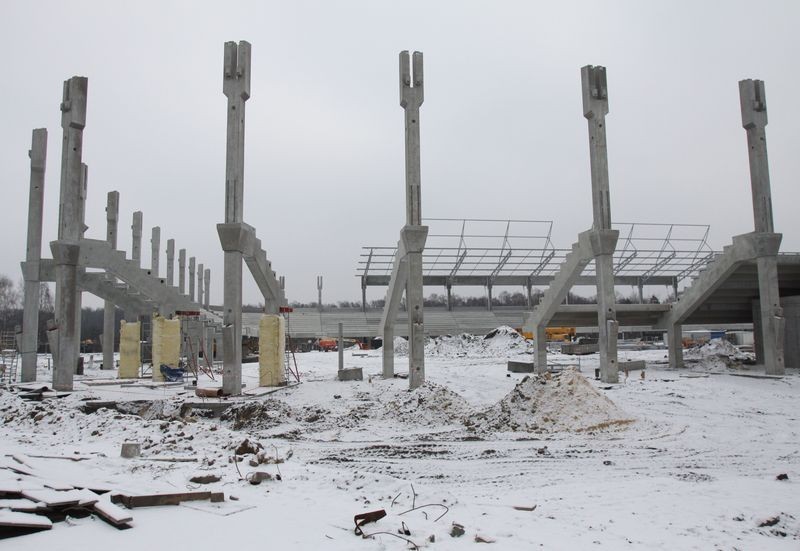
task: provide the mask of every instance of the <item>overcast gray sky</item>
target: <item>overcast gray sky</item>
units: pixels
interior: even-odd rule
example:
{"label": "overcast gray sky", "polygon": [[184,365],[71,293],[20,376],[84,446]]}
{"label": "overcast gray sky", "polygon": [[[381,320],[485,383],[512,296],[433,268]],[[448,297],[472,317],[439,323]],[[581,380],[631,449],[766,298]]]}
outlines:
{"label": "overcast gray sky", "polygon": [[[212,302],[221,302],[222,255],[214,224],[223,221],[226,102],[221,90],[223,42],[243,39],[252,43],[252,95],[246,109],[245,220],[255,226],[275,269],[287,279],[287,298],[309,302],[316,299],[315,275],[325,275],[325,301],[361,299],[355,274],[361,245],[395,244],[404,219],[403,112],[398,103],[397,53],[405,48],[425,54],[425,102],[421,111],[422,196],[424,217],[553,219],[556,247],[568,247],[592,223],[586,122],[581,113],[580,67],[587,64],[607,66],[610,110],[607,120],[612,209],[614,220],[712,224],[711,243],[717,249],[753,227],[745,135],[741,127],[737,81],[746,77],[765,80],[770,121],[767,131],[776,229],[784,234],[783,251],[800,251],[799,187],[800,113],[797,108],[800,3],[794,1],[392,2],[368,1],[216,2],[4,1],[0,21],[0,47],[4,53],[0,148],[3,189],[1,272],[20,279],[19,262],[24,256],[31,128],[49,128],[44,241],[56,239],[61,135],[59,105],[63,80],[76,74],[89,77],[88,121],[84,136],[84,160],[90,167],[86,236],[104,239],[106,192],[117,189],[121,195],[119,248],[129,250],[131,212],[144,211],[143,263],[148,264],[150,227],[162,227],[162,250],[170,237],[212,269]],[[245,271],[245,302],[261,300]]]}

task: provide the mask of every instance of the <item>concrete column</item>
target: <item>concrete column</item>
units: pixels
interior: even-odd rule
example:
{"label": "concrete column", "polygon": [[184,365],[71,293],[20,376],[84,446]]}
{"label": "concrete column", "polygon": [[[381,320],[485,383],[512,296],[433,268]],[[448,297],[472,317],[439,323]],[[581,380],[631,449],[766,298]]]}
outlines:
{"label": "concrete column", "polygon": [[[142,211],[135,211],[132,216],[132,223],[131,228],[132,234],[131,259],[137,268],[141,268],[141,250],[143,219]],[[125,310],[125,320],[131,323],[139,321],[139,312]]]}
{"label": "concrete column", "polygon": [[605,67],[584,66],[581,72],[584,117],[588,120],[593,212],[593,229],[596,233],[593,242],[597,280],[597,298],[601,380],[607,383],[617,383],[618,377],[617,349],[616,345],[618,324],[616,320],[613,268],[613,254],[616,243],[616,236],[612,238],[609,183],[605,116],[608,112],[608,103],[606,73]]}
{"label": "concrete column", "polygon": [[672,369],[684,368],[683,357],[682,326],[678,324],[672,324],[668,327],[667,338],[669,365]]}
{"label": "concrete column", "polygon": [[323,276],[317,276],[318,301],[318,309],[321,313],[323,309],[322,297],[323,281]]}
{"label": "concrete column", "polygon": [[[245,119],[245,105],[250,96],[251,54],[251,45],[245,41],[240,41],[238,45],[234,42],[226,42],[224,48],[223,92],[227,99],[226,172],[225,203],[225,223],[243,223],[243,194]],[[223,318],[224,330],[223,392],[232,395],[241,394],[242,291],[242,252],[235,250],[225,250],[224,255],[224,303]]]}
{"label": "concrete column", "polygon": [[532,290],[532,286],[529,282],[525,287],[526,291],[526,304],[528,309],[532,309],[533,307]]}
{"label": "concrete column", "polygon": [[195,271],[196,257],[190,257],[189,260],[188,278],[189,288],[189,294],[190,300],[195,301]]}
{"label": "concrete column", "polygon": [[343,325],[340,321],[338,324],[338,344],[337,348],[338,356],[338,370],[341,371],[344,369],[344,346],[343,329]]}
{"label": "concrete column", "polygon": [[752,301],[753,333],[753,349],[755,356],[755,360],[758,365],[764,365],[764,344],[762,336],[763,329],[762,326],[761,309],[760,298]]}
{"label": "concrete column", "polygon": [[136,262],[137,267],[141,267],[141,246],[143,222],[143,215],[141,211],[137,211],[133,213],[131,231],[132,229],[132,236],[131,259]]}
{"label": "concrete column", "polygon": [[179,249],[178,270],[178,275],[179,293],[182,295],[186,294],[186,287],[185,283],[186,271],[186,249]]}
{"label": "concrete column", "polygon": [[488,311],[492,311],[493,307],[493,287],[490,283],[487,286],[487,309]]}
{"label": "concrete column", "polygon": [[31,382],[36,380],[36,364],[37,360],[40,298],[40,270],[44,191],[47,148],[47,129],[41,128],[33,130],[31,147],[29,151],[30,165],[29,203],[25,268],[23,272],[24,280],[23,328],[21,348],[21,382]]}
{"label": "concrete column", "polygon": [[200,262],[197,267],[197,303],[202,307],[204,300],[204,289],[203,285],[204,279],[204,265]]}
{"label": "concrete column", "polygon": [[361,284],[362,292],[362,312],[366,313],[367,307],[367,301],[366,297],[367,287],[365,282],[365,278],[362,277],[362,286]]}
{"label": "concrete column", "polygon": [[167,260],[166,273],[167,285],[171,287],[174,286],[174,265],[175,243],[175,239],[168,239],[167,241],[166,256]]}
{"label": "concrete column", "polygon": [[[739,81],[740,101],[743,127],[746,131],[747,136],[755,228],[755,232],[765,237],[769,234],[775,234],[773,219],[765,128],[768,122],[765,89],[762,80],[748,80]],[[785,371],[784,350],[784,317],[780,302],[777,267],[777,254],[766,250],[757,257],[761,328],[761,341],[763,345],[765,373],[773,375],[783,375]]]}
{"label": "concrete column", "polygon": [[207,267],[204,271],[204,294],[203,307],[208,311],[210,304],[210,287],[211,271]]}
{"label": "concrete column", "polygon": [[447,307],[448,311],[452,311],[453,309],[452,292],[452,285],[448,284],[446,287],[447,303]]}
{"label": "concrete column", "polygon": [[638,291],[638,296],[639,304],[643,304],[644,302],[643,285],[640,281],[637,287]]}
{"label": "concrete column", "polygon": [[[85,163],[81,163],[80,195],[79,206],[79,218],[80,222],[79,229],[79,239],[83,239],[88,226],[86,226],[85,221],[86,202],[88,187],[88,167]],[[82,291],[79,286],[76,291],[76,301],[74,307],[76,344],[79,355],[81,350],[82,320]],[[78,267],[78,277],[85,272],[85,268]],[[76,362],[75,370],[76,374],[78,367]]]}
{"label": "concrete column", "polygon": [[[399,53],[400,103],[405,115],[405,166],[406,188],[406,226],[417,227],[422,226],[421,205],[420,136],[419,110],[424,100],[424,85],[423,54],[415,51],[411,57],[408,51]],[[422,252],[424,245],[424,240],[419,248],[409,248],[408,257],[408,279],[406,285],[406,299],[409,329],[409,388],[415,389],[425,382],[424,348],[424,334]]]}
{"label": "concrete column", "polygon": [[[115,304],[107,299],[104,303],[103,334],[102,342],[103,360],[103,370],[114,369],[114,365],[115,321]],[[113,249],[117,248],[118,219],[119,207],[119,192],[115,191],[110,191],[107,196],[106,216],[107,222],[106,240]]]}
{"label": "concrete column", "polygon": [[57,390],[70,392],[73,388],[73,377],[78,361],[80,335],[77,331],[75,312],[80,303],[77,282],[79,250],[79,242],[83,231],[81,215],[82,204],[81,195],[83,182],[82,155],[82,136],[85,125],[88,81],[85,77],[74,77],[64,82],[63,99],[61,104],[62,118],[61,125],[63,130],[58,241],[50,245],[56,265],[56,322],[58,329],[57,359],[53,375],[53,387]]}
{"label": "concrete column", "polygon": [[547,372],[547,346],[546,325],[539,325],[534,328],[534,364],[536,373],[542,374]]}
{"label": "concrete column", "polygon": [[157,226],[152,228],[151,239],[151,266],[150,275],[155,278],[159,278],[159,273],[160,241],[160,227]]}

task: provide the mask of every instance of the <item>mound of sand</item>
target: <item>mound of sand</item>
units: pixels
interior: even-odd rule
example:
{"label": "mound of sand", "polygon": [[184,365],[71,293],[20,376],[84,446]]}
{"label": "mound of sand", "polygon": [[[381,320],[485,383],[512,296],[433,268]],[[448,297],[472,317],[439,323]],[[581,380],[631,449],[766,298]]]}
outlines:
{"label": "mound of sand", "polygon": [[430,426],[459,423],[473,411],[467,401],[456,393],[442,386],[428,381],[412,392],[402,391],[388,401],[382,404],[382,415],[385,419],[424,426]]}
{"label": "mound of sand", "polygon": [[289,421],[293,419],[293,413],[292,408],[282,401],[273,399],[267,399],[263,401],[253,401],[235,405],[223,412],[220,420],[231,422],[233,430],[243,430],[268,429]]}
{"label": "mound of sand", "polygon": [[[529,344],[520,333],[508,326],[500,326],[484,336],[479,336],[465,333],[457,335],[444,335],[426,339],[425,350],[425,355],[450,358],[463,357],[490,357],[523,353],[528,350]],[[396,355],[408,355],[408,341],[401,337],[396,337],[394,341],[394,349]]]}
{"label": "mound of sand", "polygon": [[501,432],[508,431],[541,432],[576,431],[589,431],[624,425],[633,422],[632,418],[596,389],[576,370],[565,370],[559,374],[527,377],[497,404],[485,411],[472,415],[465,423],[476,430]]}
{"label": "mound of sand", "polygon": [[699,360],[714,357],[725,357],[736,360],[743,360],[748,358],[748,355],[743,353],[727,340],[721,339],[712,339],[701,346],[689,349],[684,352],[684,358],[689,359],[695,359]]}

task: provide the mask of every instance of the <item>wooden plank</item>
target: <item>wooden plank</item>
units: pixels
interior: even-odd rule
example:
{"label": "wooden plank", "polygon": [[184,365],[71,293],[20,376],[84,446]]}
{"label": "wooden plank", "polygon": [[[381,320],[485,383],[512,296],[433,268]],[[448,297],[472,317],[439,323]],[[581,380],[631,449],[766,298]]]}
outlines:
{"label": "wooden plank", "polygon": [[3,510],[0,513],[0,527],[21,528],[25,528],[48,529],[52,528],[52,522],[46,517],[38,515],[26,513]]}
{"label": "wooden plank", "polygon": [[22,498],[20,499],[0,499],[0,509],[8,509],[12,511],[25,512],[34,512],[40,508],[38,503],[27,499]]}
{"label": "wooden plank", "polygon": [[93,506],[94,511],[102,518],[114,526],[120,527],[133,521],[133,517],[123,509],[112,503],[105,495],[104,498],[97,501]]}
{"label": "wooden plank", "polygon": [[171,505],[177,505],[184,501],[208,500],[209,499],[213,502],[224,501],[224,494],[220,493],[213,493],[206,490],[201,492],[176,493],[172,494],[160,494],[138,495],[133,496],[122,494],[113,494],[110,499],[112,503],[120,503],[129,508]]}
{"label": "wooden plank", "polygon": [[43,503],[48,507],[56,507],[70,505],[76,505],[80,503],[81,499],[85,497],[80,490],[60,491],[49,489],[37,489],[29,490],[27,489],[22,492],[23,497]]}

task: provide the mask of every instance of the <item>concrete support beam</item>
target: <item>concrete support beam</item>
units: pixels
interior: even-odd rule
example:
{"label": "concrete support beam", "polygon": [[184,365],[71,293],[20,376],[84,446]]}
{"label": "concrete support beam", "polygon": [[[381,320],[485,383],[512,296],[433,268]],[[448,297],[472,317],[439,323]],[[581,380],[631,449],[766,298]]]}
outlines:
{"label": "concrete support beam", "polygon": [[[400,103],[405,115],[405,168],[406,190],[406,225],[417,230],[422,228],[421,203],[420,138],[420,126],[419,111],[424,99],[423,52],[414,52],[412,57],[406,50],[399,54],[399,71]],[[407,244],[408,256],[408,279],[406,285],[406,298],[408,314],[409,340],[409,388],[415,389],[425,382],[424,349],[424,338],[422,252],[424,248],[424,238],[421,243]],[[427,237],[427,227],[423,233]]]}
{"label": "concrete support beam", "polygon": [[[742,123],[747,135],[749,161],[754,214],[755,233],[762,235],[775,235],[774,228],[765,128],[768,122],[765,89],[763,81],[747,79],[739,82],[740,100]],[[776,254],[764,254],[757,257],[761,325],[761,340],[763,344],[765,372],[771,375],[783,375],[785,371],[784,350],[784,319],[779,293]]]}
{"label": "concrete support beam", "polygon": [[178,270],[178,282],[179,292],[182,296],[186,294],[186,287],[185,283],[186,273],[186,249],[179,249]]}
{"label": "concrete support beam", "polygon": [[204,298],[202,302],[204,308],[208,311],[210,304],[210,290],[211,270],[207,268],[204,271]]}
{"label": "concrete support beam", "polygon": [[133,213],[131,229],[132,231],[132,236],[131,259],[136,262],[137,267],[141,267],[141,246],[143,222],[143,215],[141,211],[137,211]]}
{"label": "concrete support beam", "polygon": [[[135,211],[132,216],[132,223],[131,228],[132,234],[131,257],[132,262],[137,268],[141,268],[141,249],[143,222],[143,215],[141,211]],[[125,320],[130,323],[138,322],[139,318],[139,313],[137,312],[125,310]]]}
{"label": "concrete support beam", "polygon": [[322,312],[323,308],[322,296],[323,282],[323,276],[317,276],[317,281],[316,281],[318,292],[318,301],[317,305],[320,312]]}
{"label": "concrete support beam", "polygon": [[39,315],[41,278],[39,272],[41,253],[44,190],[47,147],[47,129],[41,128],[33,130],[31,147],[29,151],[30,169],[29,201],[26,252],[26,265],[23,270],[24,286],[23,323],[21,349],[21,382],[31,382],[36,380],[36,366],[38,346]]}
{"label": "concrete support beam", "polygon": [[157,226],[152,228],[151,239],[151,266],[150,275],[156,278],[159,278],[159,265],[161,236],[160,227]]}
{"label": "concrete support beam", "polygon": [[85,77],[74,77],[64,82],[63,99],[61,104],[62,118],[61,125],[63,130],[58,241],[50,244],[57,267],[56,284],[56,322],[58,334],[57,359],[53,375],[53,388],[62,391],[71,391],[73,387],[73,376],[78,360],[80,335],[76,332],[76,308],[79,304],[79,294],[77,285],[79,244],[83,231],[81,220],[83,173],[81,160],[83,131],[86,120],[88,81]]}
{"label": "concrete support beam", "polygon": [[493,287],[490,283],[486,288],[487,288],[487,309],[488,311],[492,311],[493,307]]}
{"label": "concrete support beam", "polygon": [[[103,358],[103,369],[114,369],[114,350],[116,323],[115,322],[115,304],[107,299],[104,303],[103,334],[102,344]],[[107,196],[106,217],[107,222],[106,233],[106,240],[113,249],[117,248],[118,219],[119,209],[119,192],[115,191],[110,191]],[[116,278],[112,278],[111,283],[116,282]]]}
{"label": "concrete support beam", "polygon": [[195,285],[196,277],[195,279],[196,265],[196,257],[190,257],[189,260],[188,276],[189,284],[189,296],[190,300],[195,301]]}
{"label": "concrete support beam", "polygon": [[204,301],[204,285],[203,287],[204,279],[204,263],[199,263],[197,267],[197,300],[198,304],[202,305]]}
{"label": "concrete support beam", "polygon": [[167,285],[171,287],[174,286],[174,272],[175,250],[175,239],[167,239],[166,257],[167,261],[166,272]]}
{"label": "concrete support beam", "polygon": [[679,324],[672,324],[668,327],[667,334],[667,341],[669,365],[672,369],[684,368],[683,356],[682,326]]}
{"label": "concrete support beam", "polygon": [[[234,42],[226,42],[224,46],[223,92],[227,99],[226,177],[225,200],[225,224],[243,223],[243,193],[245,118],[245,105],[250,96],[251,64],[251,44],[242,40],[238,45]],[[227,249],[224,254],[224,303],[223,318],[224,330],[223,393],[233,395],[241,394],[242,279],[242,252]]]}
{"label": "concrete support beam", "polygon": [[344,368],[344,344],[343,329],[343,325],[340,321],[338,324],[338,341],[337,345],[338,359],[338,371],[341,372]]}
{"label": "concrete support beam", "polygon": [[599,335],[601,381],[608,383],[618,383],[617,340],[618,324],[616,320],[613,266],[613,256],[617,236],[610,240],[611,224],[611,216],[605,117],[608,112],[608,103],[606,69],[600,66],[584,66],[581,71],[583,106],[584,115],[588,122],[592,192],[593,216],[593,229],[598,232],[598,241],[593,243],[597,278],[598,323]]}

